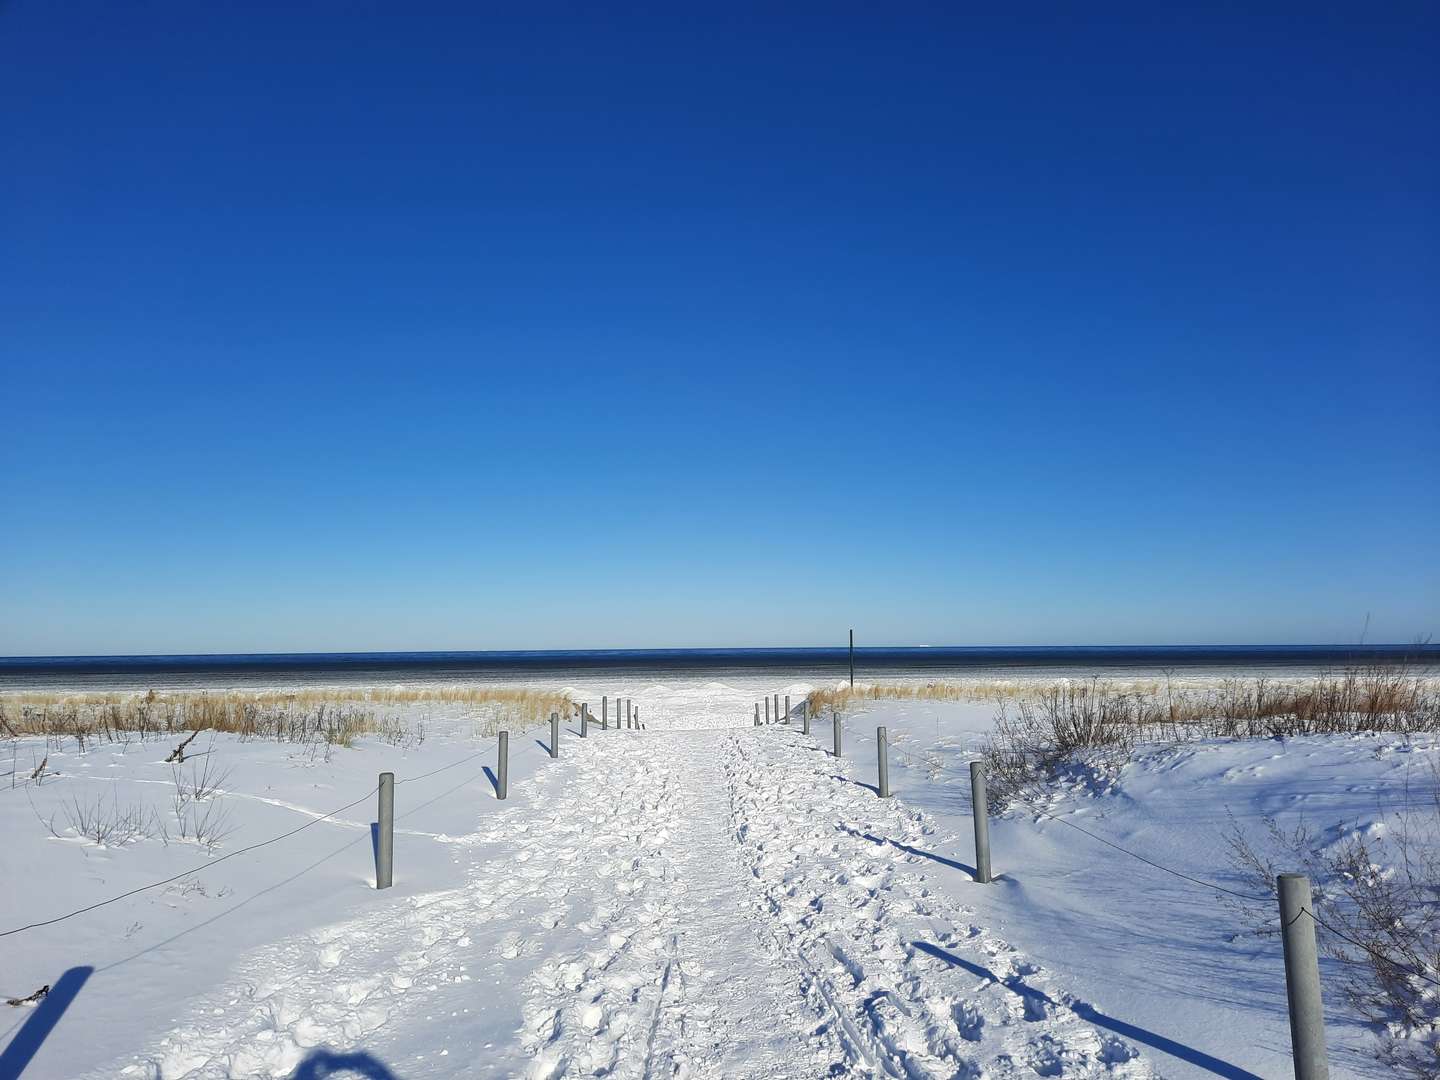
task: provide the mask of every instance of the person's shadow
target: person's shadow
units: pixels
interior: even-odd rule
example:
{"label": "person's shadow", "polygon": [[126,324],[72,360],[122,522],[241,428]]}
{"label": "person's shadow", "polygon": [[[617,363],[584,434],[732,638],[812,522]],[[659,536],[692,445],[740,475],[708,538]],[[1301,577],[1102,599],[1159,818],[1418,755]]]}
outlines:
{"label": "person's shadow", "polygon": [[322,1047],[311,1051],[291,1075],[290,1080],[326,1080],[331,1077],[360,1078],[364,1080],[399,1080],[398,1076],[371,1054],[361,1051],[346,1053],[337,1053]]}
{"label": "person's shadow", "polygon": [[29,1064],[77,996],[94,970],[90,965],[68,969],[40,1000],[34,1011],[0,1054],[0,1080],[16,1080]]}

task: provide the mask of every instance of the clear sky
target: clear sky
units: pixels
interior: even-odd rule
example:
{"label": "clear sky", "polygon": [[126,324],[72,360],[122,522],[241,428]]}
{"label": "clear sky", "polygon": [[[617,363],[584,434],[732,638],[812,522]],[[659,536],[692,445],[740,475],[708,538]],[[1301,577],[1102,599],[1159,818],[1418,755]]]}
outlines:
{"label": "clear sky", "polygon": [[807,644],[840,643],[852,624],[868,644],[1337,643],[1404,640],[1440,633],[1440,10],[1434,3],[1178,12],[1170,5],[1030,5],[1011,17],[965,13],[962,5],[199,4],[0,1],[0,654]]}

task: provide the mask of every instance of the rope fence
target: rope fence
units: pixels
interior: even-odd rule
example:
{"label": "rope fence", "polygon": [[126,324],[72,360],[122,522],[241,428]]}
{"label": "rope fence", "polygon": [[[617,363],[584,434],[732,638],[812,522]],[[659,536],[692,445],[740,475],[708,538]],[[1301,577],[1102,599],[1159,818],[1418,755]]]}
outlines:
{"label": "rope fence", "polygon": [[[1315,914],[1308,877],[1298,874],[1280,874],[1273,894],[1264,896],[1243,892],[1193,875],[1167,865],[1063,818],[1018,792],[1011,795],[1041,818],[1057,823],[1141,863],[1194,886],[1250,902],[1269,903],[1278,899],[1296,1080],[1327,1080],[1328,1075],[1315,927],[1318,926],[1402,975],[1439,987],[1440,979],[1398,960],[1340,930]],[[982,760],[971,760],[969,777],[929,755],[912,753],[890,742],[886,727],[878,727],[874,736],[850,727],[836,710],[832,710],[835,756],[841,756],[844,731],[857,741],[876,748],[876,795],[889,798],[888,755],[892,752],[924,771],[923,781],[933,784],[938,776],[969,781],[976,838],[976,882],[991,882],[988,819]],[[810,733],[809,700],[803,701],[805,732]],[[760,725],[760,707],[757,703],[755,724]],[[790,722],[788,708],[783,722]]]}
{"label": "rope fence", "polygon": [[[281,842],[352,809],[378,794],[380,798],[377,870],[377,888],[388,887],[393,871],[393,787],[415,783],[444,773],[496,752],[497,797],[504,800],[508,793],[508,731],[500,731],[496,750],[482,749],[424,773],[396,780],[393,773],[382,773],[377,784],[358,797],[326,813],[314,816],[302,824],[271,837],[236,849],[181,872],[122,892],[64,913],[0,931],[1,939],[57,924],[210,870],[225,862]],[[644,728],[638,711],[628,699],[624,701],[625,715],[620,714],[621,701],[616,702],[616,730],[627,724],[632,731]],[[549,751],[551,759],[559,756],[559,715],[553,711],[550,718],[551,737]],[[589,711],[588,704],[580,704],[583,738]],[[30,999],[5,995],[8,1004],[28,1003]],[[477,779],[489,770],[483,770],[471,779]],[[608,698],[604,707],[608,715]]]}

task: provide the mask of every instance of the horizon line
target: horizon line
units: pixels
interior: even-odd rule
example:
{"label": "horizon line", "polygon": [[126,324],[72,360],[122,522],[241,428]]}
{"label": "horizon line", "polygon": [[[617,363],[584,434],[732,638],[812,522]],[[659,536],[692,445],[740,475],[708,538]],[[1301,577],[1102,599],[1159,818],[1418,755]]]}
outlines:
{"label": "horizon line", "polygon": [[[322,650],[266,652],[39,654],[0,656],[0,665],[24,662],[250,659],[326,657],[381,658],[400,657],[504,657],[776,653],[849,653],[848,644],[835,645],[657,646],[631,647],[523,649]],[[1194,643],[1139,644],[1135,643],[1081,644],[912,645],[878,644],[854,646],[854,652],[943,652],[1132,650],[1146,652],[1213,650],[1218,651],[1363,651],[1392,652],[1408,650],[1440,654],[1440,645],[1427,641],[1403,643],[1340,642],[1336,643],[1250,643],[1244,644]]]}

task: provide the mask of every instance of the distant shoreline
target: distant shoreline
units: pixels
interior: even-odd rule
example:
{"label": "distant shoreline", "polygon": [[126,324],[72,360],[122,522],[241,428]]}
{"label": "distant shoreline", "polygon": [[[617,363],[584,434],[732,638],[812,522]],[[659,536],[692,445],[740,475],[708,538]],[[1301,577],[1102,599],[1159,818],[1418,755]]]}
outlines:
{"label": "distant shoreline", "polygon": [[[561,676],[612,678],[737,678],[786,675],[820,681],[849,677],[849,652],[845,647],[812,648],[555,650],[463,652],[310,653],[0,658],[0,689],[77,688],[140,688],[151,686],[303,685],[323,681],[347,684],[409,682],[552,681]],[[855,649],[856,679],[1141,675],[1175,672],[1300,674],[1366,665],[1406,665],[1428,675],[1440,668],[1440,645],[1348,645],[1258,646],[868,647]]]}

